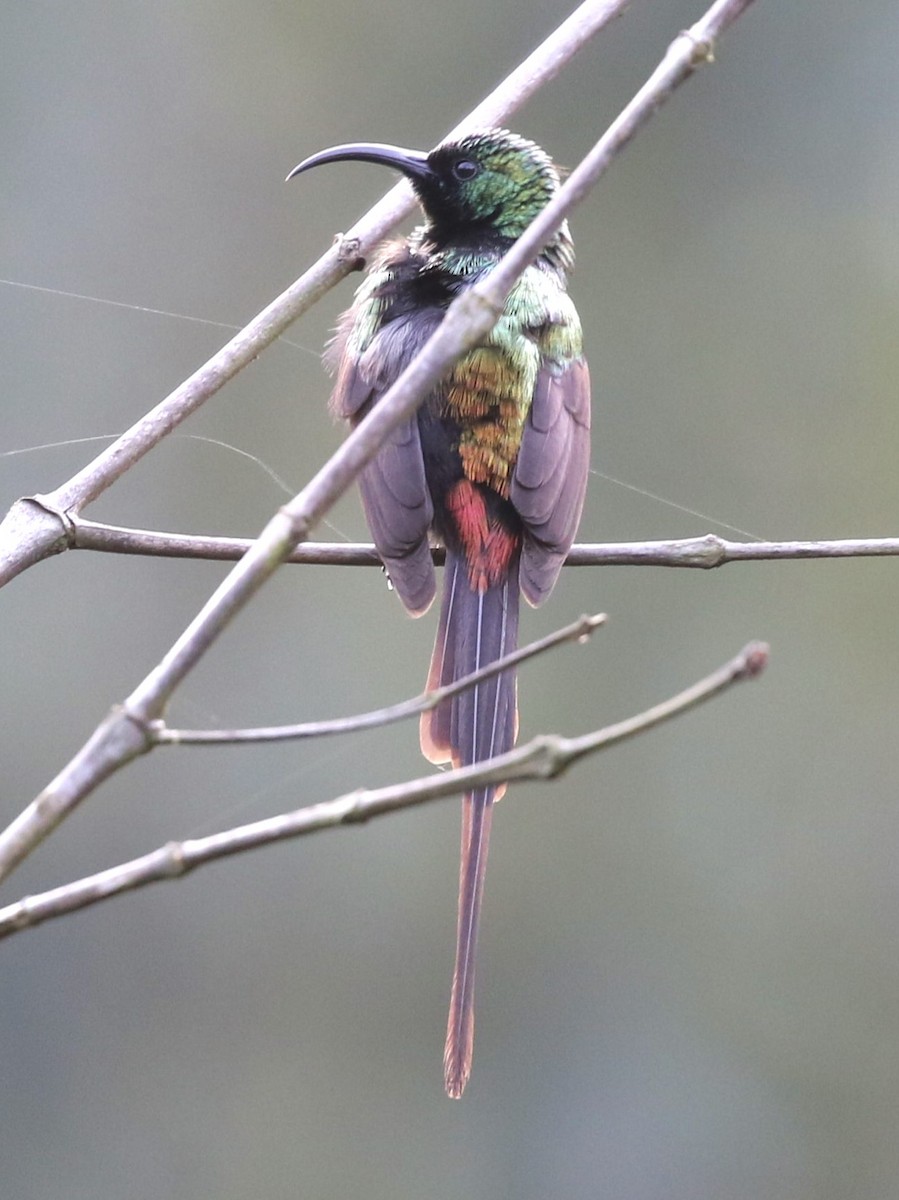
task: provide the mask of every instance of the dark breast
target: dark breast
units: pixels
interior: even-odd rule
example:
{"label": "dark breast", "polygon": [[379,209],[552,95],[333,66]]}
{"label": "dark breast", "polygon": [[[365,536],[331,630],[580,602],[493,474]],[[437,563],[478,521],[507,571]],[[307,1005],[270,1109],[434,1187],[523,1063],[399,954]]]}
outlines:
{"label": "dark breast", "polygon": [[[510,408],[517,408],[521,397],[508,394],[516,391],[501,347],[491,346],[474,349],[456,364],[445,382],[429,396],[418,411],[418,423],[426,477],[434,508],[434,530],[446,544],[453,545],[457,540],[447,513],[446,495],[457,484],[467,477],[483,494],[490,519],[512,532],[520,531],[520,522],[508,498],[508,485],[520,442],[520,426],[508,420]],[[407,328],[421,323],[423,334],[430,335],[438,319],[461,290],[475,281],[477,275],[459,275],[435,265],[432,259],[407,248],[392,264],[392,278],[378,293],[386,304],[384,316],[385,331],[394,321]]]}

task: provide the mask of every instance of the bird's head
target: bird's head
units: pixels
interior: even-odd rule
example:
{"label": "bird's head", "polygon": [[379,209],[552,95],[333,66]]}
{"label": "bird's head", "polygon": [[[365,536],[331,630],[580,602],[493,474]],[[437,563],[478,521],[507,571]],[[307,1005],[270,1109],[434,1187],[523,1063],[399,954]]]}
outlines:
{"label": "bird's head", "polygon": [[355,143],[333,147],[305,159],[290,174],[287,179],[320,164],[349,160],[373,162],[392,167],[409,178],[428,220],[428,235],[438,244],[468,236],[518,237],[543,208],[559,187],[559,174],[548,155],[534,143],[504,129],[486,129],[442,145],[428,153],[376,143]]}

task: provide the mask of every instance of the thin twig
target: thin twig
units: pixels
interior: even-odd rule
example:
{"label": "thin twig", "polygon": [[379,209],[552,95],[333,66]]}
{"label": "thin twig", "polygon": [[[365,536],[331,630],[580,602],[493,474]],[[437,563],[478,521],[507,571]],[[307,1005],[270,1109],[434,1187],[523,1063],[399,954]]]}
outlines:
{"label": "thin twig", "polygon": [[346,824],[354,824],[492,783],[554,779],[583,758],[632,737],[693,708],[740,681],[755,678],[767,664],[768,648],[762,643],[750,643],[735,658],[704,679],[670,699],[618,724],[573,739],[547,734],[488,762],[379,789],[361,790],[331,800],[201,838],[172,842],[146,855],[82,879],[25,899],[0,909],[0,938],[151,883],[178,879],[200,866],[237,853]]}
{"label": "thin twig", "polygon": [[113,772],[150,748],[146,731],[148,723],[159,717],[175,689],[288,555],[345,492],[394,429],[407,419],[458,357],[481,342],[500,315],[507,292],[635,134],[700,64],[710,61],[715,38],[752,0],[716,0],[704,17],[672,44],[656,71],[506,255],[486,277],[452,301],[441,324],[402,374],[301,492],[281,508],[161,660],[118,709],[114,710],[43,792],[0,834],[0,880],[4,877],[69,814],[86,795]]}
{"label": "thin twig", "polygon": [[584,615],[574,622],[501,658],[490,664],[452,683],[388,707],[349,717],[286,725],[235,729],[196,730],[172,728],[160,720],[150,723],[149,733],[155,745],[213,745],[297,740],[357,732],[390,724],[429,711],[445,700],[472,687],[476,684],[568,641],[584,644],[595,630],[607,620],[605,613],[591,616]]}
{"label": "thin twig", "polygon": [[[899,554],[899,538],[860,538],[811,541],[768,541],[740,542],[709,534],[689,538],[615,543],[578,543],[571,547],[565,566],[645,565],[684,568],[712,569],[734,562],[848,557],[893,556]],[[94,522],[81,517],[73,519],[73,548],[120,554],[231,561],[240,559],[253,543],[253,539],[183,534],[135,529]],[[284,561],[295,564],[343,566],[383,566],[376,549],[371,543],[341,543],[307,542],[295,548]],[[442,565],[446,554],[442,547],[434,547],[431,554],[436,565]]]}
{"label": "thin twig", "polygon": [[[297,280],[190,377],[81,470],[49,494],[17,500],[0,524],[0,586],[41,559],[68,549],[71,530],[67,519],[104,491],[284,332],[288,326],[361,262],[415,205],[410,187],[404,182],[395,186]],[[586,0],[517,68],[446,137],[450,138],[480,127],[501,123],[559,72],[584,44],[627,7],[629,0]]]}

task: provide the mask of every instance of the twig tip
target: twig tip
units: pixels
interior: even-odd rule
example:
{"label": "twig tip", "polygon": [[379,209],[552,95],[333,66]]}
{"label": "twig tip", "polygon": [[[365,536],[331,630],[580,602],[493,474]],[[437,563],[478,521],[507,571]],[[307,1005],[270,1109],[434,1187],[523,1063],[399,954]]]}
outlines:
{"label": "twig tip", "polygon": [[742,654],[742,662],[739,677],[750,679],[754,678],[761,674],[768,664],[771,649],[767,643],[759,641],[748,643]]}
{"label": "twig tip", "polygon": [[586,644],[594,630],[607,622],[608,618],[607,614],[603,613],[592,614],[594,615],[583,614],[578,624],[581,631],[577,637],[578,644]]}

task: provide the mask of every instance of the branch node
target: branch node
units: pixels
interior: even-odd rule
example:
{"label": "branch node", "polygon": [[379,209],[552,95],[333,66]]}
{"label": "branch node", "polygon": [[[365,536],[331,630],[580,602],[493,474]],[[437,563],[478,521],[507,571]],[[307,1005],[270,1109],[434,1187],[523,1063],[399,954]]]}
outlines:
{"label": "branch node", "polygon": [[351,271],[360,271],[365,269],[366,259],[361,253],[361,239],[356,236],[350,236],[344,233],[337,233],[334,237],[334,245],[337,251],[338,261],[347,265]]}
{"label": "branch node", "polygon": [[167,843],[163,849],[163,853],[166,859],[168,866],[166,873],[169,877],[176,878],[187,873],[190,868],[184,852],[184,844],[173,840]]}
{"label": "branch node", "polygon": [[165,728],[162,720],[149,719],[131,709],[124,704],[114,704],[110,714],[110,718],[126,721],[138,731],[143,741],[143,749],[137,753],[147,753],[155,747],[158,741],[157,733],[160,728]]}
{"label": "branch node", "polygon": [[692,68],[705,64],[711,64],[715,62],[715,42],[713,38],[699,36],[691,29],[681,30],[677,40],[685,39],[691,43],[690,64]]}
{"label": "branch node", "polygon": [[[312,522],[308,513],[305,509],[299,512],[292,508],[290,502],[280,506],[277,511],[276,516],[282,518],[288,525],[291,548],[298,543],[307,540],[312,527]],[[259,545],[259,539],[250,546]]]}
{"label": "branch node", "polygon": [[531,743],[534,753],[533,763],[535,778],[547,780],[555,778],[564,768],[566,764],[564,745],[565,740],[558,735],[550,734],[541,734],[534,738]]}
{"label": "branch node", "polygon": [[75,524],[69,512],[55,505],[48,496],[40,494],[21,498],[20,503],[36,507],[59,522],[62,528],[67,548],[74,546],[76,537]]}
{"label": "branch node", "polygon": [[361,802],[367,794],[367,789],[359,788],[343,796],[338,803],[341,810],[336,822],[338,824],[345,824],[364,823],[368,821],[372,814]]}
{"label": "branch node", "polygon": [[177,745],[180,741],[180,730],[176,729],[170,730],[162,717],[142,721],[132,715],[132,719],[139,723],[153,747],[163,743]]}

